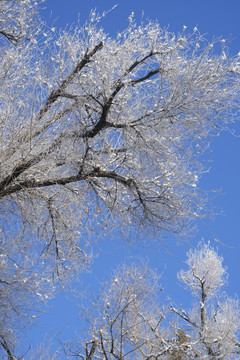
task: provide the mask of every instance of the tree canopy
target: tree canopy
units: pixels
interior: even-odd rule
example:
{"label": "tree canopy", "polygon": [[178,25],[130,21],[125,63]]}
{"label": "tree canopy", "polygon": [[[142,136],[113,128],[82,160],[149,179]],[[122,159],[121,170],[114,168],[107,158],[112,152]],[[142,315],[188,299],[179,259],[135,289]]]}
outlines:
{"label": "tree canopy", "polygon": [[89,324],[86,339],[82,335],[66,344],[65,349],[66,355],[86,360],[98,359],[155,360],[161,359],[168,360],[203,360],[238,359],[240,352],[239,332],[240,328],[239,302],[237,297],[233,298],[229,297],[223,289],[226,284],[227,272],[223,265],[223,259],[209,243],[200,242],[196,248],[187,252],[187,269],[179,272],[178,277],[191,293],[196,301],[190,309],[184,309],[180,306],[173,305],[172,299],[166,304],[164,291],[160,285],[161,278],[156,272],[149,268],[148,264],[143,262],[137,265],[123,266],[117,268],[114,272],[90,307],[85,313]]}

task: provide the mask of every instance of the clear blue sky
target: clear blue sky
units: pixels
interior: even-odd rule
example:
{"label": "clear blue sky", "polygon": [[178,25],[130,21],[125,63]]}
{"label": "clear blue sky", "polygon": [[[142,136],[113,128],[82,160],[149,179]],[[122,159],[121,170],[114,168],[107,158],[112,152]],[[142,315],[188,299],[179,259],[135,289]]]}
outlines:
{"label": "clear blue sky", "polygon": [[[221,195],[209,194],[213,199],[212,204],[219,212],[223,210],[223,215],[219,215],[214,221],[205,220],[203,224],[198,224],[199,230],[196,236],[189,245],[176,246],[176,242],[173,238],[169,240],[168,248],[163,247],[159,242],[153,243],[143,246],[139,245],[131,248],[117,236],[115,240],[110,242],[108,239],[100,240],[96,251],[97,257],[90,273],[82,275],[82,288],[96,291],[100,282],[105,280],[113,267],[125,261],[130,262],[137,257],[149,258],[149,264],[163,273],[162,284],[165,289],[166,295],[170,295],[175,302],[187,306],[191,303],[190,293],[186,299],[186,292],[177,285],[176,273],[183,265],[186,251],[189,246],[194,246],[202,237],[211,241],[214,246],[218,247],[220,253],[224,258],[229,271],[229,285],[227,291],[231,296],[237,293],[240,297],[240,284],[239,280],[240,266],[240,165],[239,157],[240,153],[240,124],[235,124],[232,128],[239,137],[228,133],[222,134],[212,143],[212,151],[208,154],[212,161],[209,165],[209,170],[200,182],[200,187],[207,190],[222,188]],[[130,0],[119,0],[118,7],[104,18],[101,24],[109,34],[113,35],[126,26],[128,22],[128,17],[133,10],[137,19],[141,18],[143,10],[145,18],[156,19],[164,27],[169,26],[169,30],[175,32],[181,31],[185,24],[190,33],[195,26],[210,40],[215,36],[222,36],[227,39],[231,39],[230,48],[230,54],[237,54],[240,50],[240,24],[239,20],[240,6],[239,0]],[[39,326],[26,333],[25,342],[25,350],[30,342],[38,343],[44,336],[51,337],[62,329],[60,336],[64,341],[64,336],[74,335],[74,328],[80,324],[78,317],[78,308],[69,300],[64,299],[64,295],[59,294],[56,299],[50,302],[52,308],[48,310],[52,315],[43,315],[40,320]],[[107,10],[114,6],[117,2],[113,0],[47,0],[45,3],[46,9],[42,11],[44,19],[51,25],[55,20],[54,27],[59,28],[77,21],[79,12],[81,23],[85,22],[92,8],[96,8],[100,12]],[[214,236],[226,245],[224,246],[214,240]]]}

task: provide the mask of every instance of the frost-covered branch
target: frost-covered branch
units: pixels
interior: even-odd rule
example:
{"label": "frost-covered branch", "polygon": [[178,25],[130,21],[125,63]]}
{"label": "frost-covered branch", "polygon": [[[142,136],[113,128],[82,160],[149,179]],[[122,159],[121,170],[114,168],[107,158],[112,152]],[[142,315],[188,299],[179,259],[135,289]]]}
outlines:
{"label": "frost-covered branch", "polygon": [[43,2],[42,0],[35,0],[37,1],[29,0],[1,0],[0,5],[0,35],[12,44],[17,45],[20,41],[28,39],[28,41],[32,35],[33,37],[35,30],[35,22],[37,15],[37,5]]}

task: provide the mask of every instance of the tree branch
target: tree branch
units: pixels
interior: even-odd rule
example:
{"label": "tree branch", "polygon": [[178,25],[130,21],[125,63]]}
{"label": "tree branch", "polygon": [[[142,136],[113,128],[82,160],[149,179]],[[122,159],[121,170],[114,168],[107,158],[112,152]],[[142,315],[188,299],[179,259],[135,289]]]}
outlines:
{"label": "tree branch", "polygon": [[92,51],[88,54],[88,48],[82,60],[78,63],[74,69],[68,77],[62,81],[61,85],[59,86],[57,90],[51,92],[46,102],[39,112],[36,118],[39,121],[42,117],[62,94],[66,87],[72,80],[76,74],[80,72],[86,64],[88,64],[95,53],[103,47],[103,42],[101,41],[100,43],[96,45]]}
{"label": "tree branch", "polygon": [[55,178],[44,180],[39,181],[33,180],[24,180],[17,183],[7,188],[0,191],[0,198],[4,197],[23,190],[30,189],[38,188],[47,187],[55,185],[64,185],[77,182],[79,181],[86,180],[91,177],[106,178],[112,179],[126,186],[130,186],[132,179],[127,179],[121,175],[118,174],[113,171],[103,171],[96,167],[94,170],[86,174],[82,174],[81,171],[76,175],[71,176],[63,178]]}
{"label": "tree branch", "polygon": [[92,344],[89,354],[87,354],[87,356],[86,360],[92,360],[96,350],[97,346],[97,342],[95,339],[92,343]]}
{"label": "tree branch", "polygon": [[17,359],[13,354],[10,349],[7,343],[3,337],[1,335],[0,344],[6,352],[8,356],[8,360],[17,360]]}
{"label": "tree branch", "polygon": [[142,82],[161,72],[161,70],[159,67],[158,69],[152,70],[146,75],[138,79],[134,80],[133,79],[130,83],[130,85],[134,85],[138,83]]}

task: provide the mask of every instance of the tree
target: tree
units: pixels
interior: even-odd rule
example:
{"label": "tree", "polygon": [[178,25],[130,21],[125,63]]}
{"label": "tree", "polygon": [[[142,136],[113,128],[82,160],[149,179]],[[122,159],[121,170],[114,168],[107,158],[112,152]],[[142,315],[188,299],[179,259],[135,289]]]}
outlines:
{"label": "tree", "polygon": [[159,284],[159,276],[144,263],[139,266],[135,265],[119,267],[104,287],[103,290],[90,306],[88,319],[89,329],[86,342],[82,339],[68,343],[64,353],[83,360],[106,359],[125,359],[154,360],[160,359],[171,360],[206,360],[239,359],[240,345],[239,339],[240,329],[239,302],[237,298],[232,299],[226,295],[222,288],[227,278],[227,273],[222,264],[223,260],[209,244],[201,242],[194,250],[190,250],[187,255],[187,261],[188,269],[179,271],[178,277],[192,292],[193,296],[198,299],[198,303],[188,311],[171,305],[159,306],[160,303],[165,304]]}
{"label": "tree", "polygon": [[[221,40],[208,44],[198,32],[176,36],[161,29],[158,24],[151,22],[137,26],[131,15],[129,27],[113,40],[97,27],[99,17],[92,12],[90,21],[81,27],[56,33],[54,28],[52,32],[32,33],[29,41],[22,41],[16,46],[5,42],[1,54],[1,169],[0,196],[3,216],[1,226],[9,228],[17,221],[17,231],[22,232],[28,242],[34,237],[40,253],[55,257],[55,265],[59,274],[78,263],[83,265],[89,262],[89,255],[85,252],[89,242],[84,243],[86,232],[96,228],[98,215],[107,215],[106,225],[108,228],[112,218],[125,227],[132,225],[155,227],[162,231],[181,232],[201,210],[202,203],[197,188],[198,177],[201,172],[196,156],[204,150],[204,140],[209,133],[219,132],[238,110],[239,78],[235,73],[238,69],[238,59],[225,59],[224,50]],[[219,54],[214,53],[214,46],[218,48]]]}
{"label": "tree", "polygon": [[124,265],[116,269],[111,278],[105,285],[97,298],[85,313],[87,315],[87,321],[90,325],[87,341],[80,339],[79,342],[75,341],[69,343],[65,351],[70,357],[75,355],[76,358],[89,359],[154,359],[169,353],[171,346],[169,338],[171,332],[166,327],[166,323],[167,309],[163,306],[159,306],[160,300],[158,292],[162,291],[159,285],[159,277],[155,272],[148,268],[147,263],[129,266]]}
{"label": "tree", "polygon": [[[150,21],[137,26],[131,15],[128,28],[113,39],[98,26],[101,17],[92,11],[89,21],[83,25],[57,32],[55,28],[49,29],[39,19],[35,2],[28,0],[0,1],[1,24],[0,85],[1,108],[0,113],[0,254],[14,264],[20,263],[25,275],[16,274],[17,281],[3,278],[2,287],[5,281],[32,295],[36,287],[43,298],[52,294],[53,285],[49,286],[48,295],[42,278],[68,280],[78,271],[83,271],[92,262],[89,238],[102,230],[110,230],[115,224],[126,231],[133,226],[141,232],[143,229],[184,234],[189,228],[193,219],[201,214],[204,201],[198,190],[197,183],[202,171],[198,158],[206,147],[208,135],[216,134],[234,119],[239,110],[239,59],[227,57],[224,43],[220,39],[208,44],[197,30],[192,34],[183,33],[176,36],[160,28],[159,24]],[[31,281],[30,269],[37,266],[31,259],[39,259],[39,281]],[[8,307],[4,307],[3,314],[8,319]],[[15,276],[13,271],[8,276]]]}
{"label": "tree", "polygon": [[227,271],[222,265],[223,260],[211,246],[203,243],[198,245],[198,248],[189,251],[187,260],[188,270],[182,270],[178,275],[179,279],[191,290],[194,296],[198,299],[198,303],[189,314],[182,310],[177,310],[172,307],[172,310],[178,314],[188,325],[192,333],[191,340],[196,357],[200,359],[238,359],[240,352],[239,333],[240,327],[239,302],[237,298],[231,298],[226,295],[222,289],[226,282],[227,276]]}

